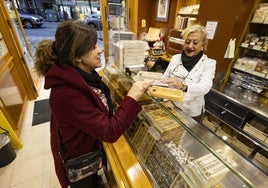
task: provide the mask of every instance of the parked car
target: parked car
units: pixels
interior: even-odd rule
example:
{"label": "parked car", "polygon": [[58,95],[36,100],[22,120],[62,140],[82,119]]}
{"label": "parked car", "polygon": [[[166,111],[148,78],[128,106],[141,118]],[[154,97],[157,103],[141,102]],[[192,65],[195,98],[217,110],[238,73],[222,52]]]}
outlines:
{"label": "parked car", "polygon": [[84,23],[92,27],[93,28],[100,30],[102,29],[101,16],[100,14],[89,14],[91,15],[87,15],[84,21]]}
{"label": "parked car", "polygon": [[[101,15],[99,14],[89,14],[91,15],[87,15],[85,18],[84,23],[98,30],[102,30],[102,28]],[[110,21],[108,18],[108,23],[109,25],[109,21]]]}
{"label": "parked car", "polygon": [[30,14],[26,13],[21,10],[18,10],[18,13],[23,26],[26,28],[40,27],[44,24],[44,20],[42,16],[34,14]]}

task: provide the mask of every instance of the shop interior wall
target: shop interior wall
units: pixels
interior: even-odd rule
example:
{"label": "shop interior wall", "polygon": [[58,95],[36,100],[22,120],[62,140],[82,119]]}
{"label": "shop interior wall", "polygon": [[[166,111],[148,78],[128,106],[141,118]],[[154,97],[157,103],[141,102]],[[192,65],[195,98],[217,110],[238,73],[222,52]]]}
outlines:
{"label": "shop interior wall", "polygon": [[201,4],[198,15],[197,19],[201,24],[206,25],[207,21],[214,21],[218,22],[215,34],[213,40],[209,40],[209,42],[206,54],[210,57],[217,60],[217,67],[216,72],[224,72],[227,70],[230,63],[232,59],[225,59],[224,56],[227,47],[230,39],[236,39],[236,47],[241,39],[242,34],[248,22],[248,20],[252,11],[252,7],[255,2],[254,0],[235,0],[237,1],[229,0],[212,1],[210,0],[201,0]]}
{"label": "shop interior wall", "polygon": [[[164,40],[167,45],[168,33],[169,35],[169,30],[174,28],[175,23],[177,14],[179,9],[182,7],[198,4],[200,3],[200,0],[169,0],[169,13],[167,22],[163,22],[159,21],[156,20],[156,9],[158,1],[159,0],[139,0],[138,3],[138,29],[137,36],[144,32],[148,32],[149,28],[150,27],[163,28],[165,32],[165,36]],[[141,27],[142,19],[146,19],[146,27]]]}
{"label": "shop interior wall", "polygon": [[[149,28],[150,27],[154,27],[163,29],[165,32],[165,39],[164,37],[165,42],[167,41],[168,33],[170,29],[174,28],[174,24],[176,17],[176,9],[178,0],[170,0],[169,5],[169,13],[167,22],[163,22],[159,21],[156,20],[156,8],[158,1],[159,0],[148,0],[150,1],[139,0],[138,11],[138,35],[143,32],[148,32]],[[146,26],[145,28],[141,27],[142,18],[146,20]]]}

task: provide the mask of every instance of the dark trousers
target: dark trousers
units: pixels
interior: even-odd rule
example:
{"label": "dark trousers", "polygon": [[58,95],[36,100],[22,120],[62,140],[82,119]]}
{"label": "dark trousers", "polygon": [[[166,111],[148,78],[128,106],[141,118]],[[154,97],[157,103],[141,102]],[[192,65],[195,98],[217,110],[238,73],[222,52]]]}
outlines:
{"label": "dark trousers", "polygon": [[101,177],[96,174],[94,174],[86,178],[80,180],[76,182],[70,183],[70,188],[99,188],[104,187],[101,184]]}

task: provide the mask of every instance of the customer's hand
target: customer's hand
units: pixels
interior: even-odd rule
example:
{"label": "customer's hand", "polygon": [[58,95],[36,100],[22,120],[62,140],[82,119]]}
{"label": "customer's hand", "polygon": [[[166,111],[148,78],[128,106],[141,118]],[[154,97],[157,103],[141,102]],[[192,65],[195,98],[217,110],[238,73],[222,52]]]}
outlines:
{"label": "customer's hand", "polygon": [[182,81],[178,79],[174,78],[166,78],[162,80],[162,83],[167,84],[171,87],[178,89],[182,89],[184,86]]}
{"label": "customer's hand", "polygon": [[134,83],[128,92],[127,96],[128,96],[134,99],[134,100],[138,100],[151,85],[153,81],[149,81],[148,80],[144,81],[138,81]]}

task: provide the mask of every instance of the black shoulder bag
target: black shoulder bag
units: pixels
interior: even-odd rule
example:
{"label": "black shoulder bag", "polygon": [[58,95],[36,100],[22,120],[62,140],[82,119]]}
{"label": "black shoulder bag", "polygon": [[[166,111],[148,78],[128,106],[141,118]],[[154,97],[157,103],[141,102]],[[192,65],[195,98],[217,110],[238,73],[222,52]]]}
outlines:
{"label": "black shoulder bag", "polygon": [[59,149],[59,153],[61,157],[65,171],[66,175],[70,182],[75,182],[94,174],[101,170],[102,166],[102,154],[100,149],[90,152],[74,158],[65,161],[62,149],[62,143],[61,136],[59,131],[58,129],[59,139],[58,145]]}

